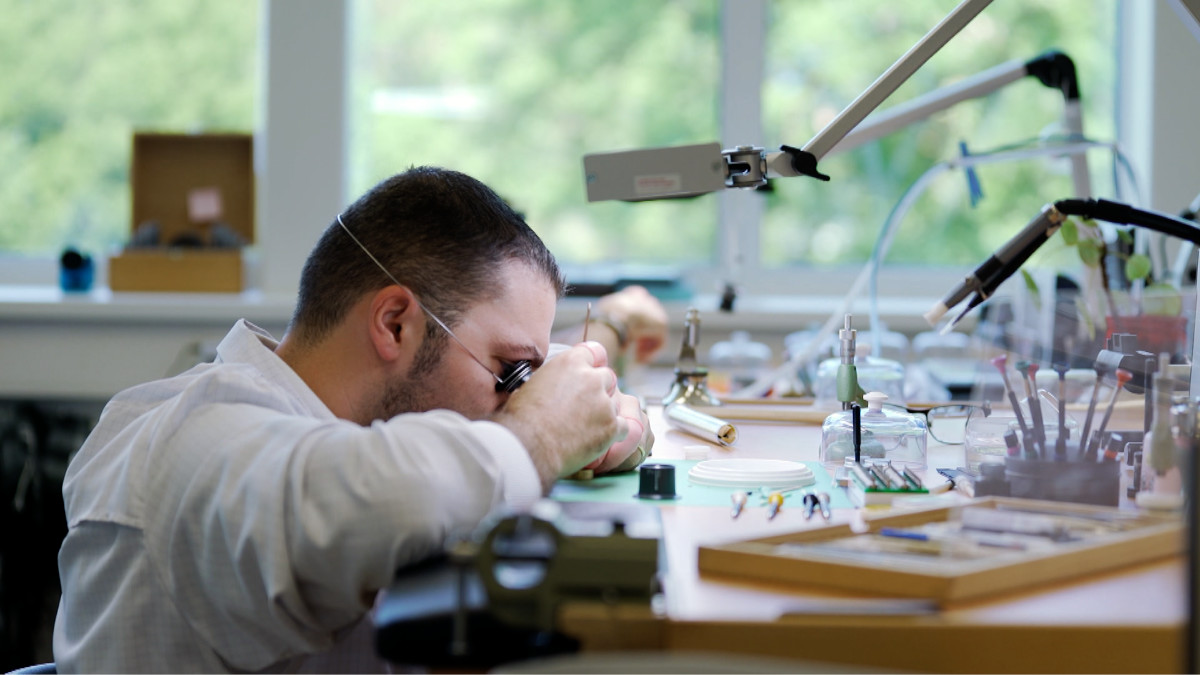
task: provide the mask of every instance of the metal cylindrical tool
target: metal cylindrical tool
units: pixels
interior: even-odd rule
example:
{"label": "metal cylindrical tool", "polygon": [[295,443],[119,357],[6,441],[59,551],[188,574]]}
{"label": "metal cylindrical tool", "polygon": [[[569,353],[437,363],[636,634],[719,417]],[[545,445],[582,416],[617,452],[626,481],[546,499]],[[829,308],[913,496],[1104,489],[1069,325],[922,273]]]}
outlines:
{"label": "metal cylindrical tool", "polygon": [[840,352],[841,362],[838,367],[836,383],[838,401],[842,402],[843,410],[849,409],[852,403],[861,400],[855,363],[856,341],[856,332],[852,327],[852,314],[846,314],[844,318],[844,328],[839,331]]}
{"label": "metal cylindrical tool", "polygon": [[696,410],[682,403],[672,403],[663,410],[669,424],[674,428],[681,430],[722,445],[733,445],[737,438],[737,431],[734,425],[721,419]]}

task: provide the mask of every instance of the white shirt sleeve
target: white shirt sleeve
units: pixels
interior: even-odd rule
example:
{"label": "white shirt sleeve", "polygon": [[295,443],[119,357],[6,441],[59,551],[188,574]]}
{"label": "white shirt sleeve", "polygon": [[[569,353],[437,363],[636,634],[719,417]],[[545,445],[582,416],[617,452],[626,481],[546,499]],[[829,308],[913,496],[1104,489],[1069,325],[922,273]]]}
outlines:
{"label": "white shirt sleeve", "polygon": [[529,504],[541,494],[536,472],[520,442],[505,427],[487,422],[471,422],[449,411],[405,415],[364,428],[349,422],[305,420],[286,415],[264,417],[263,411],[243,406],[214,404],[195,410],[164,447],[170,448],[151,468],[149,500],[158,506],[147,511],[146,534],[152,556],[181,612],[229,662],[240,663],[239,650],[270,644],[306,652],[330,642],[332,633],[358,621],[370,607],[374,593],[388,584],[399,567],[439,552],[446,537],[470,531],[493,507],[505,503],[518,507]]}

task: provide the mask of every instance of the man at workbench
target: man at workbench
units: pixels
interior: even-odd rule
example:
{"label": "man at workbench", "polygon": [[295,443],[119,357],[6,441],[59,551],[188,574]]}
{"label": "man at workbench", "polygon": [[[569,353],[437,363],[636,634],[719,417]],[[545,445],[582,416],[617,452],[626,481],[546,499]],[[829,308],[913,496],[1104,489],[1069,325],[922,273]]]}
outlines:
{"label": "man at workbench", "polygon": [[[631,469],[642,460],[652,437],[636,398],[619,393],[608,350],[596,340],[577,344],[548,359],[552,321],[565,286],[554,258],[524,221],[486,186],[458,172],[422,167],[391,177],[363,196],[330,224],[305,263],[293,319],[281,341],[242,319],[219,344],[216,360],[172,378],[136,386],[115,396],[67,471],[64,493],[69,530],[59,556],[63,594],[54,631],[54,658],[60,671],[135,672],[376,669],[367,617],[375,595],[399,569],[440,551],[447,537],[472,529],[496,506],[523,506],[548,493],[555,480],[588,466],[598,473]],[[599,301],[604,317],[589,334],[614,346],[662,344],[666,313],[644,290],[631,290]]]}

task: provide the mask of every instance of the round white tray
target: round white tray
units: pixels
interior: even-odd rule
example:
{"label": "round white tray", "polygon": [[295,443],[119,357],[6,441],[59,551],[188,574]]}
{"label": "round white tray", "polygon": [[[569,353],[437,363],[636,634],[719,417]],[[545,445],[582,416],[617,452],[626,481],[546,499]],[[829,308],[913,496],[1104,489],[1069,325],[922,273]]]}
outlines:
{"label": "round white tray", "polygon": [[784,460],[764,459],[719,459],[699,462],[688,473],[689,482],[698,485],[718,487],[747,488],[769,487],[780,488],[795,488],[814,484],[816,480],[813,471],[802,463]]}

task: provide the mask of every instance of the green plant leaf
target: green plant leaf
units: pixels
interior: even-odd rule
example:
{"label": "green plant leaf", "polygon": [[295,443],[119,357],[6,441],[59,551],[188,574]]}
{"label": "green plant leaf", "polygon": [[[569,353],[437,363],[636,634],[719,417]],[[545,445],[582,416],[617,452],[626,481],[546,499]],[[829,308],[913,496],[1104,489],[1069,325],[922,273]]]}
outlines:
{"label": "green plant leaf", "polygon": [[1074,218],[1068,218],[1062,225],[1060,229],[1061,235],[1065,244],[1071,246],[1075,245],[1079,239],[1078,227]]}
{"label": "green plant leaf", "polygon": [[1129,256],[1126,261],[1125,270],[1125,275],[1128,280],[1132,281],[1144,279],[1148,277],[1151,270],[1151,262],[1148,256],[1144,254],[1136,253]]}
{"label": "green plant leaf", "polygon": [[1086,266],[1093,267],[1098,267],[1101,259],[1101,250],[1100,246],[1096,241],[1089,239],[1079,240],[1076,246],[1081,260]]}
{"label": "green plant leaf", "polygon": [[1040,309],[1040,295],[1039,288],[1037,283],[1030,273],[1021,267],[1020,272],[1023,279],[1026,290],[1030,292],[1034,307]]}
{"label": "green plant leaf", "polygon": [[1124,229],[1117,229],[1116,232],[1119,239],[1124,243],[1128,245],[1133,245],[1134,241],[1133,236],[1130,230]]}
{"label": "green plant leaf", "polygon": [[1093,341],[1096,337],[1096,327],[1095,322],[1089,311],[1085,300],[1083,294],[1076,294],[1074,300],[1075,305],[1078,317],[1083,321],[1088,339]]}
{"label": "green plant leaf", "polygon": [[1036,295],[1038,294],[1038,282],[1033,280],[1033,275],[1029,273],[1023,268],[1021,268],[1021,279],[1025,279],[1025,290]]}

